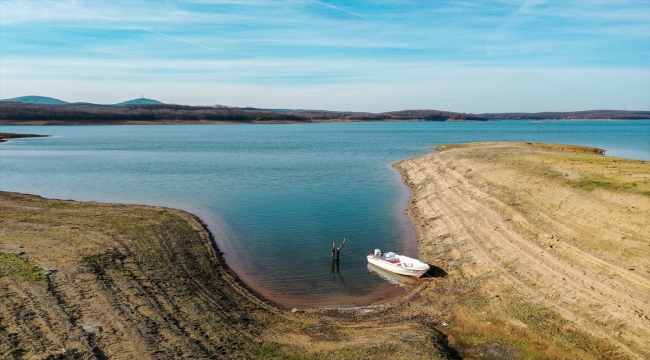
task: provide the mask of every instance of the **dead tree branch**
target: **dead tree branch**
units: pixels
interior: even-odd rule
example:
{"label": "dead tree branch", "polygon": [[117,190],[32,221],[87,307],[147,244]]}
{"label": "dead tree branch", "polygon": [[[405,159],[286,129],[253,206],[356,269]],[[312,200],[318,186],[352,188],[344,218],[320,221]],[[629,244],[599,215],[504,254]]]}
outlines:
{"label": "dead tree branch", "polygon": [[337,248],[337,252],[341,252],[340,251],[343,247],[346,242],[346,237],[344,237],[344,239],[340,246],[340,247]]}
{"label": "dead tree branch", "polygon": [[336,241],[337,240],[333,239],[333,243],[331,249],[332,256],[332,260],[338,262],[340,259],[340,252],[346,242],[346,237],[344,237],[344,239],[341,244],[337,249],[336,245]]}

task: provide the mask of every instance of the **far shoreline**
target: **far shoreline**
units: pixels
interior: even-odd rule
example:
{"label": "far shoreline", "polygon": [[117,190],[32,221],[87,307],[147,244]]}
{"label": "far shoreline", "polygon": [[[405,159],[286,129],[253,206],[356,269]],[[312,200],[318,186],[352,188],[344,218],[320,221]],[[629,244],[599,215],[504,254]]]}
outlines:
{"label": "far shoreline", "polygon": [[375,120],[362,120],[350,119],[332,120],[328,119],[322,120],[317,119],[308,121],[288,120],[246,121],[183,120],[169,120],[153,121],[131,120],[91,122],[61,121],[52,122],[50,121],[22,121],[18,122],[9,120],[0,120],[0,126],[24,126],[28,127],[45,126],[108,126],[131,125],[149,126],[158,125],[260,125],[315,124],[346,123],[420,123],[424,122],[429,123],[481,123],[504,122],[533,122],[537,123],[554,122],[565,122],[610,121],[622,122],[633,121],[650,121],[650,119],[616,119],[612,118],[598,119],[564,119],[551,118],[547,119],[499,119],[477,120],[456,119],[438,120],[416,119],[397,119]]}
{"label": "far shoreline", "polygon": [[24,121],[18,122],[12,121],[0,120],[0,126],[97,126],[120,125],[223,125],[252,124],[250,125],[276,124],[280,125],[287,124],[317,124],[340,123],[392,123],[413,122],[462,123],[466,122],[477,123],[508,121],[532,121],[530,120],[441,120],[443,121],[420,119],[412,119],[404,120],[400,119],[380,120],[365,120],[343,119],[341,120],[314,120],[308,121],[286,120],[252,121],[221,121],[203,120],[193,121],[183,120],[145,121],[135,120],[92,122],[56,122],[34,121]]}

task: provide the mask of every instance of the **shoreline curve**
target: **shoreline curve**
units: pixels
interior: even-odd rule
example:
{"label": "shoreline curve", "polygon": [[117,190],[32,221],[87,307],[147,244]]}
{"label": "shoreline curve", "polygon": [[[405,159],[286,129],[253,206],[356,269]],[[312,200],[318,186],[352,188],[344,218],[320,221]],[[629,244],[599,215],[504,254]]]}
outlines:
{"label": "shoreline curve", "polygon": [[[228,358],[304,357],[317,359],[330,357],[376,359],[390,355],[439,359],[488,356],[505,359],[569,357],[580,358],[644,358],[650,351],[642,340],[650,333],[648,299],[650,260],[645,257],[646,214],[650,211],[650,162],[606,157],[591,148],[529,143],[478,143],[436,147],[438,152],[395,163],[411,193],[407,212],[417,230],[420,257],[443,271],[423,281],[417,290],[379,306],[286,311],[252,291],[228,268],[203,221],[189,212],[163,207],[54,200],[23,194],[0,192],[0,213],[3,224],[0,242],[0,289],[13,296],[0,297],[0,353],[9,354],[138,358],[188,356]],[[45,334],[48,340],[38,344],[30,340]],[[37,316],[24,317],[22,307]],[[609,276],[605,279],[599,269],[607,269]]]}

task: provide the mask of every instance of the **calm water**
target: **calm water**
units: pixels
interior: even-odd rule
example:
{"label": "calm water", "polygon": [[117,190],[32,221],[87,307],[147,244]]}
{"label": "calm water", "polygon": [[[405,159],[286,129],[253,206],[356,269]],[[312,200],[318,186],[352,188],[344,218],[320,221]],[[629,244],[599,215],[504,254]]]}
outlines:
{"label": "calm water", "polygon": [[[13,140],[0,145],[0,189],[36,194],[54,198],[162,205],[181,208],[195,213],[207,222],[229,264],[247,283],[273,300],[289,306],[350,305],[368,303],[405,291],[366,269],[365,253],[375,247],[417,255],[414,230],[404,214],[409,193],[391,163],[429,152],[430,145],[474,141],[535,141],[594,146],[608,150],[607,155],[650,160],[650,121],[554,122],[527,122],[455,123],[362,123],[283,125],[213,125],[0,127],[3,132],[50,134],[54,137]],[[338,269],[332,266],[329,248],[333,237],[340,241],[344,235],[348,237]]]}

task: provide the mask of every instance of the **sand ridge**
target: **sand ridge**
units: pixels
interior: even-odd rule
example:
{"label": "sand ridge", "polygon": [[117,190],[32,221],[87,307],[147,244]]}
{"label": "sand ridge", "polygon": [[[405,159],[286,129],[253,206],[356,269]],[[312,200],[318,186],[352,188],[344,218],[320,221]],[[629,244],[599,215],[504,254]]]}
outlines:
{"label": "sand ridge", "polygon": [[[631,356],[639,358],[650,356],[650,243],[650,198],[647,191],[650,169],[650,163],[599,156],[597,149],[574,148],[585,155],[576,156],[572,148],[534,144],[488,143],[441,147],[439,152],[398,163],[396,167],[400,170],[413,193],[409,210],[419,231],[422,256],[426,261],[448,263],[450,275],[464,278],[491,277],[488,287],[497,296],[502,289],[511,288],[517,293],[556,311],[580,329],[611,341]],[[606,186],[587,189],[579,185],[584,173],[596,172],[602,168],[603,162],[620,170],[606,176],[633,183],[637,191],[612,190]]]}

